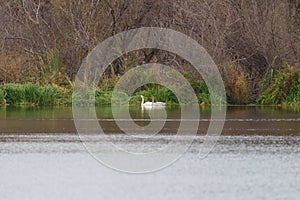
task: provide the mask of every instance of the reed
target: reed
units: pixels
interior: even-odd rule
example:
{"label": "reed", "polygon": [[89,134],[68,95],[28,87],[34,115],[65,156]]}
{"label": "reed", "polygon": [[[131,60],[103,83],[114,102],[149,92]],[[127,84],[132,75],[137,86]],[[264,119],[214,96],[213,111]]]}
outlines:
{"label": "reed", "polygon": [[101,91],[97,90],[95,93],[95,103],[96,105],[100,105],[111,104],[112,91],[108,90],[109,91]]}
{"label": "reed", "polygon": [[[165,102],[170,105],[175,104],[179,104],[179,98],[182,99],[180,103],[185,104],[191,103],[190,99],[186,99],[184,95],[177,98],[173,90],[179,88],[167,88],[160,85],[154,84],[147,84],[138,89],[131,95],[129,103],[131,105],[141,104],[141,95],[145,96],[145,101],[151,101],[151,97],[154,96],[156,101]],[[203,81],[193,81],[191,85],[198,99],[198,103],[204,102],[208,104],[210,103],[210,97],[208,89],[206,85]],[[96,104],[110,104],[111,97],[113,92],[109,92],[114,89],[112,88],[107,89],[103,88],[96,92]],[[119,95],[120,102],[124,102],[126,100],[124,96],[121,92]],[[185,91],[185,85],[177,87],[182,87],[180,91]]]}
{"label": "reed", "polygon": [[195,92],[197,96],[199,104],[200,103],[204,103],[202,102],[209,104],[210,102],[210,96],[208,88],[204,81],[191,81],[191,85]]}
{"label": "reed", "polygon": [[6,103],[12,105],[20,104],[24,103],[25,99],[23,87],[21,85],[17,84],[9,84],[2,86],[2,90],[4,91]]}
{"label": "reed", "polygon": [[22,105],[26,104],[33,105],[53,105],[56,103],[56,99],[59,95],[59,91],[55,88],[48,86],[41,86],[36,84],[32,84],[30,83],[28,84],[9,84],[5,85],[1,88],[4,92],[4,97],[7,104],[12,105]]}
{"label": "reed", "polygon": [[[59,104],[70,105],[73,103],[80,105],[110,105],[112,100],[112,96],[114,88],[109,85],[107,88],[97,88],[94,96],[94,93],[90,91],[83,91],[72,96],[72,90],[63,88],[56,86],[42,86],[38,84],[26,83],[28,84],[7,84],[0,87],[0,104],[19,105],[55,105]],[[149,84],[140,88],[133,93],[130,98],[129,104],[136,105],[141,102],[141,95],[145,96],[145,101],[151,101],[151,97],[154,96],[156,101],[165,102],[170,105],[179,103],[178,99],[171,89],[159,85]],[[208,103],[210,102],[210,96],[207,88],[204,82],[192,82],[192,86],[198,98],[199,103],[203,102]],[[114,100],[116,104],[125,104],[128,100],[128,96],[122,92],[115,93],[116,97]],[[184,96],[180,98],[183,104],[190,103]],[[185,87],[184,85],[179,87]],[[182,88],[184,92],[184,88]]]}

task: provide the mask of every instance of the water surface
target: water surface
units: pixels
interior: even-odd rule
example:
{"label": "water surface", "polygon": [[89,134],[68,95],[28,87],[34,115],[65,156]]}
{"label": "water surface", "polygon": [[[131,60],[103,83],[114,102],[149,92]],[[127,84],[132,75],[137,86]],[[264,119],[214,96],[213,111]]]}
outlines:
{"label": "water surface", "polygon": [[[166,169],[153,173],[142,175],[131,175],[117,172],[102,165],[93,158],[86,150],[77,134],[72,117],[72,109],[67,107],[53,108],[32,108],[9,107],[0,109],[0,193],[1,199],[125,199],[170,199],[174,200],[193,199],[298,199],[300,191],[300,109],[287,109],[276,107],[228,107],[224,130],[215,147],[209,155],[203,159],[198,155],[210,117],[210,108],[201,108],[201,117],[198,135],[190,149],[184,155],[181,159]],[[166,124],[159,135],[149,138],[141,133],[135,138],[121,134],[114,121],[109,107],[96,108],[99,122],[104,128],[107,135],[100,138],[90,134],[86,142],[94,143],[94,147],[110,156],[114,156],[112,149],[103,148],[101,145],[113,137],[115,142],[123,147],[133,150],[142,148],[155,149],[166,145],[168,141],[174,139],[173,135],[180,122],[180,109],[176,107],[167,109],[168,117]],[[131,107],[131,117],[142,126],[150,122],[147,112],[142,113],[140,108]],[[183,145],[189,135],[177,138]]]}
{"label": "water surface", "polygon": [[[240,107],[236,106],[227,108],[227,116],[222,134],[223,135],[300,135],[300,108],[263,107]],[[72,111],[70,107],[41,107],[8,107],[6,108],[0,107],[0,122],[1,126],[0,133],[5,134],[15,133],[20,134],[51,133],[55,134],[64,133],[76,134],[76,130],[73,119]],[[96,110],[99,122],[107,134],[114,133],[120,133],[120,131],[114,122],[110,107],[106,106],[101,107],[97,107]],[[167,109],[168,118],[164,128],[161,133],[166,134],[176,132],[177,129],[180,122],[181,113],[179,107],[172,107]],[[142,126],[148,124],[150,119],[149,118],[148,111],[143,111],[138,107],[131,106],[130,111],[132,118],[138,124]],[[210,121],[210,107],[202,107],[200,110],[200,124],[198,134],[205,134]],[[121,119],[126,122],[127,119]]]}

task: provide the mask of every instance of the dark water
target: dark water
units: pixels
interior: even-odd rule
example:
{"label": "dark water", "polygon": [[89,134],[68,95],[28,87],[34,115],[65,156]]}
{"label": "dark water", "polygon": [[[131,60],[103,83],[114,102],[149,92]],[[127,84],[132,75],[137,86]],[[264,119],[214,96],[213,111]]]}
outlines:
{"label": "dark water", "polygon": [[[268,107],[228,107],[227,116],[222,134],[212,151],[204,158],[198,155],[210,117],[210,107],[201,108],[201,118],[198,134],[189,150],[179,160],[169,167],[154,173],[139,175],[131,175],[118,172],[104,166],[95,160],[86,150],[77,134],[72,117],[71,108],[62,107],[58,108],[32,108],[9,107],[0,109],[0,199],[106,199],[129,199],[170,199],[174,200],[209,199],[299,199],[300,193],[300,109],[292,108]],[[98,150],[111,157],[116,156],[113,150],[97,145],[104,142],[112,136],[125,147],[132,149],[149,148],[155,149],[166,145],[166,141],[174,139],[173,135],[180,122],[180,109],[176,107],[167,108],[168,118],[161,134],[149,140],[133,140],[130,136],[122,135],[114,121],[109,107],[98,107],[97,112],[99,122],[107,134],[99,140],[92,136],[86,142],[93,143]],[[131,115],[138,125],[148,125],[149,117],[146,111],[142,112],[140,108],[131,107]],[[175,139],[184,142],[189,135]],[[140,138],[146,137],[140,134]]]}
{"label": "dark water", "polygon": [[[227,115],[222,135],[278,135],[283,136],[296,135],[300,135],[300,108],[263,107],[227,107]],[[0,107],[0,134],[10,134],[14,133],[21,134],[38,134],[50,133],[55,134],[64,133],[75,134],[76,130],[73,119],[72,111],[70,107],[56,107],[52,108],[48,107],[43,108],[35,107],[8,107],[6,108]],[[110,107],[98,107],[96,110],[99,121],[106,133],[119,133],[120,131],[114,122]],[[179,107],[167,108],[168,118],[162,133],[171,133],[175,131],[175,133],[180,121],[181,112]],[[149,118],[147,111],[142,112],[142,110],[138,107],[131,107],[130,109],[131,117],[136,120],[136,123],[142,126],[148,124]],[[200,113],[201,117],[198,134],[205,134],[210,120],[210,107],[205,107],[200,109]]]}

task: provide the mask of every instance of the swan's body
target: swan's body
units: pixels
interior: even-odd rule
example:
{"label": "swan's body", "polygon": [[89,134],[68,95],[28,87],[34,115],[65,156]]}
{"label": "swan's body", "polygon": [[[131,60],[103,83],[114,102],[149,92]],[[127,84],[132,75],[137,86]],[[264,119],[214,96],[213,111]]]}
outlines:
{"label": "swan's body", "polygon": [[166,105],[166,103],[162,102],[154,102],[154,98],[152,95],[152,102],[144,102],[144,96],[142,95],[141,94],[142,102],[141,104],[142,108],[156,109],[154,108],[164,108]]}
{"label": "swan's body", "polygon": [[165,107],[166,105],[166,103],[162,102],[154,102],[154,98],[152,95],[152,100],[153,106],[160,107]]}

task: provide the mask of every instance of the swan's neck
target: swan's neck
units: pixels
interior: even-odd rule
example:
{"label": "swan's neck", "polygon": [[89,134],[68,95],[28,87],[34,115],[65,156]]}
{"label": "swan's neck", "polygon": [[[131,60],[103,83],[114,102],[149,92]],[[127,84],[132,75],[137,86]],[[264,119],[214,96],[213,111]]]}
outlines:
{"label": "swan's neck", "polygon": [[144,97],[142,97],[142,101],[141,106],[143,106],[144,102]]}

